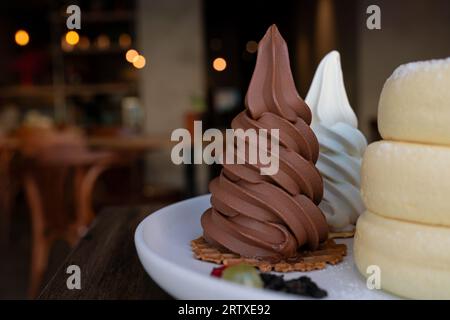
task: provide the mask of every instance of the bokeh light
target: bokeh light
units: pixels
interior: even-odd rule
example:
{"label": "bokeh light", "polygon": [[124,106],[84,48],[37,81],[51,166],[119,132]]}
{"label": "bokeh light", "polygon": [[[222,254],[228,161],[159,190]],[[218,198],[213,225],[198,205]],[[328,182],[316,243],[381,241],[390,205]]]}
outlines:
{"label": "bokeh light", "polygon": [[126,33],[121,33],[119,37],[119,46],[122,48],[129,48],[131,46],[132,40],[130,35]]}
{"label": "bokeh light", "polygon": [[135,59],[139,56],[139,53],[135,50],[133,49],[131,49],[127,51],[125,56],[127,61],[131,63],[133,63]]}
{"label": "bokeh light", "polygon": [[89,49],[90,45],[90,41],[88,37],[86,36],[81,36],[79,41],[78,46],[80,49],[85,50]]}
{"label": "bokeh light", "polygon": [[110,40],[108,36],[104,34],[102,34],[97,37],[97,41],[96,43],[98,48],[101,49],[105,49],[109,48],[110,44]]}
{"label": "bokeh light", "polygon": [[258,47],[258,43],[256,41],[252,40],[250,41],[248,41],[246,45],[246,50],[250,53],[255,53],[257,51]]}
{"label": "bokeh light", "polygon": [[135,67],[138,69],[139,69],[143,68],[146,64],[146,60],[144,56],[140,55],[138,55],[138,56],[134,58],[133,65]]}
{"label": "bokeh light", "polygon": [[15,34],[15,42],[20,46],[24,46],[28,44],[30,39],[29,35],[27,31],[20,29],[22,30],[18,30]]}
{"label": "bokeh light", "polygon": [[80,39],[79,35],[76,31],[70,30],[72,31],[68,31],[65,36],[65,39],[68,44],[73,46],[77,44],[78,43]]}
{"label": "bokeh light", "polygon": [[227,66],[226,60],[223,58],[219,57],[215,59],[214,58],[213,65],[214,70],[219,71],[219,72],[225,70]]}

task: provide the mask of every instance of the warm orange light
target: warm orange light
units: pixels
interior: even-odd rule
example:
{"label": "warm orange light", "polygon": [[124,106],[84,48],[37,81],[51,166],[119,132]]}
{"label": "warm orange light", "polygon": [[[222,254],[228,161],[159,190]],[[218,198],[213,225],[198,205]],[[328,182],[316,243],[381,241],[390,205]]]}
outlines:
{"label": "warm orange light", "polygon": [[110,40],[108,36],[104,34],[102,34],[97,37],[97,47],[100,49],[107,49],[110,45]]}
{"label": "warm orange light", "polygon": [[90,41],[88,37],[86,36],[81,36],[79,42],[78,46],[80,49],[85,50],[89,49],[90,45]]}
{"label": "warm orange light", "polygon": [[136,58],[140,55],[139,54],[136,50],[132,49],[131,49],[127,51],[125,57],[126,55],[126,60],[131,63],[133,63],[135,59]]}
{"label": "warm orange light", "polygon": [[250,53],[254,53],[256,52],[258,47],[258,43],[256,41],[250,40],[252,41],[248,41],[246,45],[246,50]]}
{"label": "warm orange light", "polygon": [[28,44],[30,39],[28,32],[24,30],[18,30],[15,34],[15,42],[20,46],[24,46]]}
{"label": "warm orange light", "polygon": [[72,31],[68,31],[65,36],[65,39],[68,44],[73,46],[77,44],[78,43],[80,39],[79,35],[76,31],[70,30]]}
{"label": "warm orange light", "polygon": [[146,60],[144,56],[140,55],[139,55],[133,59],[133,66],[137,68],[138,69],[140,69],[144,67],[146,63]]}
{"label": "warm orange light", "polygon": [[127,48],[131,46],[132,40],[130,35],[125,33],[122,33],[119,37],[119,46],[122,48]]}
{"label": "warm orange light", "polygon": [[215,70],[220,72],[221,71],[225,70],[227,66],[226,60],[223,58],[219,57],[215,59],[214,59],[213,63],[213,67]]}

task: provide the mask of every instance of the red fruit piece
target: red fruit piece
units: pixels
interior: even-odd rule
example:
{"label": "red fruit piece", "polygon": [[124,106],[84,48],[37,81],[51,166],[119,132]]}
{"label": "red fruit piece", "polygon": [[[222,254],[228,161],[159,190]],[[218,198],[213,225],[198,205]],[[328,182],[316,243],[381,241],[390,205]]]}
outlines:
{"label": "red fruit piece", "polygon": [[214,277],[216,277],[221,278],[222,276],[223,271],[226,269],[226,266],[222,266],[214,268],[213,268],[210,275]]}

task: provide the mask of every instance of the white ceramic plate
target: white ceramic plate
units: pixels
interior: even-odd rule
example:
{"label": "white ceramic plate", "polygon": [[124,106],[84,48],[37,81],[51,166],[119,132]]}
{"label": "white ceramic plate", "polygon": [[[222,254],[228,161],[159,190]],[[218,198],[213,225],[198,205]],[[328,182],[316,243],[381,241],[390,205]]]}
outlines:
{"label": "white ceramic plate", "polygon": [[[190,246],[190,241],[200,236],[202,232],[200,221],[201,214],[210,206],[210,195],[205,195],[180,202],[161,209],[144,219],[139,225],[135,234],[135,242],[140,261],[149,275],[165,290],[174,297],[180,299],[252,299],[256,300],[269,299],[305,299],[301,296],[286,294],[269,290],[249,288],[209,276],[211,271],[215,264],[194,260]],[[371,290],[367,289],[365,280],[359,273],[354,265],[352,257],[352,240],[344,240],[348,247],[348,254],[343,262],[335,266],[329,266],[323,270],[304,273],[296,272],[285,275],[286,280],[305,274],[312,278],[317,284],[328,292],[328,299],[392,299],[396,297],[379,290]]]}

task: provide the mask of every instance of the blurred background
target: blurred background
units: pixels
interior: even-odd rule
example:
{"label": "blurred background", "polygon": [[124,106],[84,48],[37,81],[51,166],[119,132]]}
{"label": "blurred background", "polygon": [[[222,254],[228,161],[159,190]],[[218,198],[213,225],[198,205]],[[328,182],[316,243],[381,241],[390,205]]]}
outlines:
{"label": "blurred background", "polygon": [[[360,128],[370,141],[378,139],[376,123],[378,97],[385,80],[400,63],[450,56],[450,2],[446,0],[383,0],[296,0],[274,1],[164,0],[96,0],[84,1],[16,0],[0,2],[0,298],[28,298],[36,295],[99,212],[110,206],[148,206],[168,203],[206,192],[208,181],[218,173],[219,166],[193,165],[175,166],[170,160],[170,133],[178,127],[192,128],[193,120],[203,120],[203,129],[228,127],[232,118],[244,108],[243,101],[256,59],[257,42],[272,23],[276,23],[288,43],[293,73],[301,97],[305,96],[319,61],[329,50],[340,50],[346,88],[351,104],[358,116]],[[67,6],[77,4],[81,10],[81,29],[69,31],[66,26]],[[377,4],[381,9],[381,30],[367,30],[367,6]]]}

